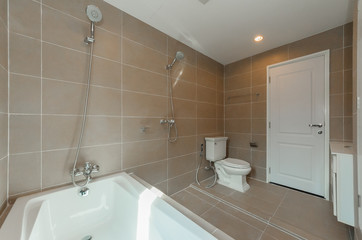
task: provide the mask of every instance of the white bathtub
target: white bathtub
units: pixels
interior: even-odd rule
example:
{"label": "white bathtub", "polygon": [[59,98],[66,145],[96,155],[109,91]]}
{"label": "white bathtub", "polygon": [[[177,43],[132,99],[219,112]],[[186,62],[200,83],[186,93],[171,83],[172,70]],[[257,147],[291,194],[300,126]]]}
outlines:
{"label": "white bathtub", "polygon": [[17,200],[0,230],[0,240],[78,240],[87,239],[87,236],[92,236],[91,240],[116,240],[121,239],[130,240],[179,239],[185,240],[200,239],[204,240],[216,238],[182,214],[158,196],[155,192],[148,189],[142,184],[126,173],[120,173],[93,181],[89,186],[89,195],[84,197],[78,196],[79,188],[73,187],[65,187],[21,198]]}

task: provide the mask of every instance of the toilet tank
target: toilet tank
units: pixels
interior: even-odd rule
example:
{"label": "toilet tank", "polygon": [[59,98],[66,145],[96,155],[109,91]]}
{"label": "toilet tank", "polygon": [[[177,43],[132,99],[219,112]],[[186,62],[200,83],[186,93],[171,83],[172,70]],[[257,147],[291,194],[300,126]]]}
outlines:
{"label": "toilet tank", "polygon": [[206,139],[205,137],[206,145],[206,160],[213,161],[221,160],[225,158],[226,156],[226,143],[228,138],[226,137],[207,137]]}

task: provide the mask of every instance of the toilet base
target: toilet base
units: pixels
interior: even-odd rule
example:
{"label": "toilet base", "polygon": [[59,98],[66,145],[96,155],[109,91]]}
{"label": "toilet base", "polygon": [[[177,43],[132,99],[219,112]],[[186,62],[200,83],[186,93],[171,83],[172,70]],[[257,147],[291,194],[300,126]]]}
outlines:
{"label": "toilet base", "polygon": [[235,190],[241,192],[245,192],[250,189],[250,185],[246,182],[246,176],[235,175],[231,176],[225,177],[219,175],[218,178],[217,183]]}

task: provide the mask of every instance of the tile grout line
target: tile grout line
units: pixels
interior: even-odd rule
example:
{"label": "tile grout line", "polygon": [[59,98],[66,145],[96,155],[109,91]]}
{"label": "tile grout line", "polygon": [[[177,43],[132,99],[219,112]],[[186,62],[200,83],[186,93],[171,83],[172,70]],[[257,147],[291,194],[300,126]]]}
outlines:
{"label": "tile grout line", "polygon": [[[40,98],[40,102],[41,100],[40,107],[40,155],[40,186],[41,192],[43,189],[43,151],[42,153],[43,147],[43,42],[41,41],[40,44],[41,44],[40,49]],[[40,36],[41,40],[43,39],[43,6],[44,5],[40,4]],[[42,0],[41,0],[41,4],[42,2]]]}
{"label": "tile grout line", "polygon": [[9,157],[10,149],[10,116],[9,112],[10,108],[10,61],[10,33],[9,29],[10,25],[9,21],[10,17],[10,10],[9,6],[10,0],[7,0],[7,42],[7,64],[8,62],[7,70],[8,84],[7,95],[8,93],[7,100],[7,108],[8,106],[7,113],[7,140],[7,194],[6,198],[7,204],[8,206],[10,191],[10,155]]}
{"label": "tile grout line", "polygon": [[306,239],[300,236],[281,227],[271,223],[270,222],[271,217],[268,221],[262,218],[243,209],[230,203],[225,200],[203,190],[193,185],[190,185],[191,187],[200,192],[223,203],[228,206],[253,218],[257,220],[262,222],[268,226],[270,226],[276,228],[281,231],[289,235],[298,238],[296,239],[306,240]]}

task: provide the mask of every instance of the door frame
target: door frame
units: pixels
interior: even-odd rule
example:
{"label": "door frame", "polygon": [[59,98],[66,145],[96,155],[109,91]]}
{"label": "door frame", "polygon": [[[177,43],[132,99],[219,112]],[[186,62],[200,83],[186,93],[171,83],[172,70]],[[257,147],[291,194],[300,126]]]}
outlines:
{"label": "door frame", "polygon": [[324,56],[325,62],[325,108],[324,112],[325,118],[325,146],[324,150],[325,156],[325,187],[324,185],[325,192],[324,196],[327,201],[330,197],[329,191],[330,191],[329,187],[330,181],[330,171],[329,148],[329,138],[330,134],[329,121],[329,84],[330,54],[330,50],[326,50],[297,58],[285,61],[267,66],[267,113],[266,130],[267,128],[266,149],[266,180],[269,184],[269,172],[270,150],[270,145],[271,143],[270,138],[271,138],[269,126],[270,116],[270,90],[271,92],[269,78],[270,80],[270,69],[281,66],[301,61],[310,59],[321,56]]}

